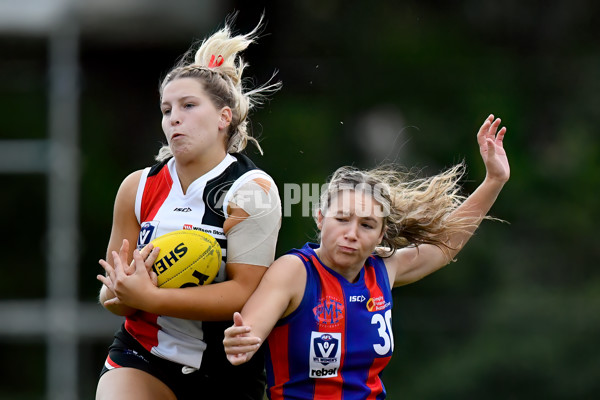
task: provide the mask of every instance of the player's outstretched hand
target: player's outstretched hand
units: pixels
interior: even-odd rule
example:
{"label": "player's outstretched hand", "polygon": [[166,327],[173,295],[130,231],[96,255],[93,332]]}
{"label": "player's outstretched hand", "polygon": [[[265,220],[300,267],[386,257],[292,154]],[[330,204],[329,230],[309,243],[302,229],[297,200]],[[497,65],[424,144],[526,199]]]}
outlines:
{"label": "player's outstretched hand", "polygon": [[108,300],[103,304],[106,306],[124,304],[135,308],[142,309],[144,301],[149,290],[156,287],[156,274],[150,273],[148,265],[153,265],[159,252],[159,248],[150,248],[140,251],[136,249],[133,254],[133,260],[130,266],[127,263],[127,255],[123,252],[123,248],[127,246],[126,239],[119,253],[112,251],[113,261],[113,266],[104,260],[99,261],[100,265],[106,270],[106,276],[98,275],[97,279],[107,286],[112,292],[116,294],[116,297]]}
{"label": "player's outstretched hand", "polygon": [[506,130],[506,126],[499,129],[501,121],[500,117],[495,119],[493,113],[487,117],[479,130],[477,137],[480,153],[486,167],[486,172],[487,178],[495,180],[504,183],[510,178],[510,169],[506,153],[503,145],[503,141]]}
{"label": "player's outstretched hand", "polygon": [[247,362],[260,347],[261,343],[261,338],[254,336],[250,336],[251,327],[244,325],[243,319],[240,313],[235,312],[233,316],[234,325],[226,329],[225,332],[223,343],[228,360],[234,365],[238,365]]}
{"label": "player's outstretched hand", "polygon": [[[157,284],[157,276],[153,269],[153,264],[160,250],[151,243],[141,249],[140,253],[147,271],[151,280],[156,287]],[[127,239],[124,239],[118,254],[121,266],[124,266],[123,271],[126,275],[132,275],[136,270],[135,260],[132,260],[128,266],[127,261],[127,256],[129,252],[129,243]],[[116,276],[115,273],[115,267],[102,258],[99,263],[105,271],[105,276],[97,275],[98,280],[105,284],[108,288],[112,290]]]}

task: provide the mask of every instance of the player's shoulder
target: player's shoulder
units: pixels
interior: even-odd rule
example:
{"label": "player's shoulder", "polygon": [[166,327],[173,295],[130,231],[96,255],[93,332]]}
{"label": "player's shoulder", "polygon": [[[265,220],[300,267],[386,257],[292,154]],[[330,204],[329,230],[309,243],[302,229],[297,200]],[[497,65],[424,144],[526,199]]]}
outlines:
{"label": "player's shoulder", "polygon": [[142,175],[143,170],[139,170],[131,173],[123,180],[117,192],[115,200],[115,213],[124,212],[129,213],[129,210],[133,210],[135,205],[135,201],[139,183]]}
{"label": "player's shoulder", "polygon": [[263,279],[267,285],[272,285],[273,288],[284,288],[295,296],[301,299],[306,284],[307,276],[306,270],[301,260],[297,257],[290,254],[286,254],[276,259],[268,269]]}
{"label": "player's shoulder", "polygon": [[284,271],[290,275],[288,276],[294,276],[294,273],[300,271],[305,271],[304,265],[301,259],[297,256],[293,254],[286,254],[276,259],[272,264],[269,269],[274,269]]}
{"label": "player's shoulder", "polygon": [[138,183],[144,171],[144,169],[140,169],[132,172],[124,178],[123,183],[123,184],[127,184]]}
{"label": "player's shoulder", "polygon": [[281,202],[277,188],[271,177],[263,173],[252,173],[241,182],[233,187],[229,199],[251,215],[259,214],[263,215],[267,212],[275,211],[281,209]]}
{"label": "player's shoulder", "polygon": [[144,170],[140,169],[132,172],[124,178],[119,188],[119,193],[125,195],[131,194],[135,195],[138,186]]}
{"label": "player's shoulder", "polygon": [[243,183],[250,180],[261,179],[269,181],[274,182],[273,178],[264,170],[256,165],[248,157],[243,154],[237,153],[230,153],[231,157],[237,161],[232,163],[229,168],[231,169],[230,173],[240,175],[235,179]]}

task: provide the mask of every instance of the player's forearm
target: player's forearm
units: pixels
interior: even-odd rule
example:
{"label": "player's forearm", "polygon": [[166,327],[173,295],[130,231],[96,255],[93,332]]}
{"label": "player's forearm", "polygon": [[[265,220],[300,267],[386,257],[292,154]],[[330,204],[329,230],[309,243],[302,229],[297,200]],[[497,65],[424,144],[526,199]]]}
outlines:
{"label": "player's forearm", "polygon": [[455,233],[449,237],[447,243],[451,249],[449,255],[451,260],[461,250],[474,233],[493,205],[506,182],[487,177],[479,186],[451,215],[452,218],[456,217],[465,219],[468,223],[468,227],[463,231]]}
{"label": "player's forearm", "polygon": [[178,289],[170,288],[156,288],[152,292],[140,297],[140,303],[135,305],[141,310],[156,314],[185,319],[208,321],[230,320],[234,312],[240,311],[252,293],[255,288],[248,288],[233,280],[201,286]]}

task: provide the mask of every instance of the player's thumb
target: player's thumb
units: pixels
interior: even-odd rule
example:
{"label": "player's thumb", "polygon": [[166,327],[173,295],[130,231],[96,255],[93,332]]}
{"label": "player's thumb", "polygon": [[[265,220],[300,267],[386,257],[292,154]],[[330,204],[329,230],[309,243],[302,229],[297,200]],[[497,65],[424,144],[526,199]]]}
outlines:
{"label": "player's thumb", "polygon": [[242,316],[239,312],[235,312],[233,316],[234,327],[235,326],[242,326],[244,325]]}

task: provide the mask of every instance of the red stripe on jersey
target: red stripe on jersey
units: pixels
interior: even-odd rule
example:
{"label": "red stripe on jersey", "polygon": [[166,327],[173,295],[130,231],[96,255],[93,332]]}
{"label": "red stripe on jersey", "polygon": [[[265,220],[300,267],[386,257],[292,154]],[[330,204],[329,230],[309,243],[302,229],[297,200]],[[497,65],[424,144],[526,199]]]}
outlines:
{"label": "red stripe on jersey", "polygon": [[375,257],[371,256],[366,260],[371,262],[366,262],[364,267],[365,271],[364,278],[366,287],[369,289],[371,298],[376,298],[385,296],[382,290],[382,288],[378,285],[375,269],[372,264],[374,262],[374,258]]}
{"label": "red stripe on jersey", "polygon": [[[371,388],[371,393],[367,399],[374,399],[384,390],[379,375],[390,360],[391,356],[387,357],[375,358],[369,370],[366,383],[367,387]],[[370,291],[370,298],[377,298],[383,296],[383,292],[377,281],[375,269],[372,265],[373,259],[372,255],[366,264],[365,262],[365,275],[364,277],[366,286]]]}
{"label": "red stripe on jersey", "polygon": [[152,221],[154,217],[168,196],[172,186],[173,181],[166,163],[159,172],[155,175],[147,177],[142,197],[140,215],[140,222]]}
{"label": "red stripe on jersey", "polygon": [[375,358],[369,370],[368,377],[367,376],[366,386],[370,388],[371,394],[365,400],[375,400],[377,396],[383,392],[383,387],[379,375],[381,372],[389,362],[392,356],[387,357]]}
{"label": "red stripe on jersey", "polygon": [[[342,370],[344,363],[345,349],[346,343],[346,333],[345,329],[346,325],[345,317],[345,297],[342,288],[337,279],[330,273],[325,268],[316,257],[312,256],[311,259],[318,271],[321,283],[321,299],[332,298],[341,302],[343,307],[342,318],[338,324],[334,324],[330,327],[325,324],[318,324],[319,332],[341,332],[341,339],[342,347],[340,365]],[[325,379],[314,379],[315,383],[314,388],[314,399],[335,400],[342,400],[342,394],[340,389],[343,385],[343,379],[339,370],[338,376]]]}
{"label": "red stripe on jersey", "polygon": [[273,385],[270,389],[270,396],[271,400],[284,399],[283,394],[283,385],[289,381],[288,345],[289,325],[287,324],[273,329],[272,333],[268,338],[269,351],[273,370]]}
{"label": "red stripe on jersey", "polygon": [[106,363],[111,366],[109,367],[116,368],[120,368],[121,366],[113,361],[110,357],[111,356],[107,356]]}
{"label": "red stripe on jersey", "polygon": [[151,351],[153,347],[158,345],[158,336],[159,327],[157,323],[158,315],[140,311],[131,316],[128,316],[125,322],[125,328],[146,350]]}

